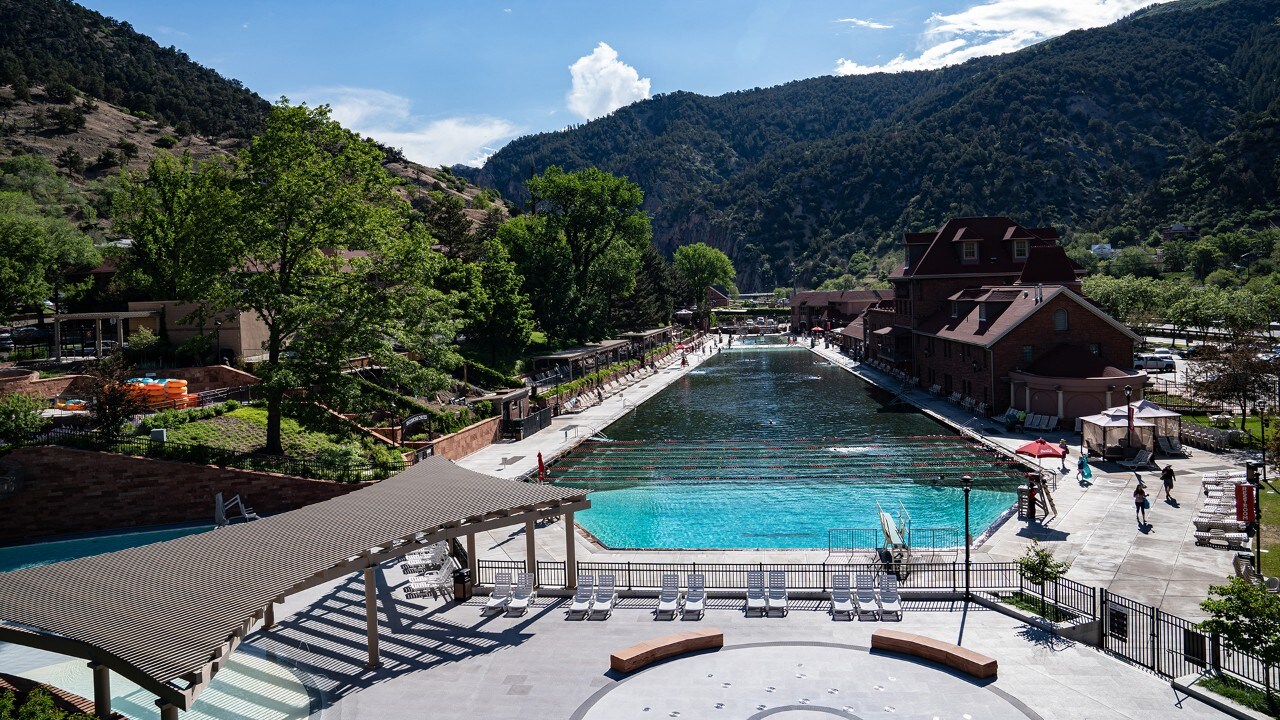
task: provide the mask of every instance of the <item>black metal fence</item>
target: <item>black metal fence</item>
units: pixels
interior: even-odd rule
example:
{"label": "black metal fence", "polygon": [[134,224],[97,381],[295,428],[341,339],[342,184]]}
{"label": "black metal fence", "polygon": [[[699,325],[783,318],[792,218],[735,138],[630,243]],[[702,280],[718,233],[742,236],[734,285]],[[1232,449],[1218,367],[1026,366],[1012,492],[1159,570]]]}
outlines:
{"label": "black metal fence", "polygon": [[[1212,668],[1258,686],[1264,685],[1266,666],[1254,655],[1228,646],[1213,635],[1200,631],[1193,622],[1106,590],[1066,579],[1040,585],[1026,582],[1013,562],[987,562],[970,564],[970,589],[979,592],[1004,593],[1017,591],[1045,600],[1047,604],[1086,620],[1100,620],[1101,649],[1170,679]],[[578,575],[614,574],[618,588],[630,591],[658,591],[664,574],[704,574],[708,591],[745,591],[747,572],[785,570],[789,590],[829,592],[832,575],[868,573],[875,575],[899,569],[902,589],[962,592],[965,586],[964,562],[915,563],[895,565],[824,563],[692,563],[604,562],[577,562]],[[520,573],[526,570],[524,561],[478,561],[477,585],[492,585],[498,572]],[[537,570],[539,585],[564,587],[567,581],[564,561],[538,561]],[[1271,687],[1280,686],[1280,669],[1271,668]]]}
{"label": "black metal fence", "polygon": [[31,444],[50,445],[176,461],[275,473],[300,477],[346,482],[358,482],[385,478],[406,468],[402,461],[374,463],[364,462],[336,462],[310,458],[300,458],[229,450],[207,446],[168,441],[153,440],[143,436],[112,436],[97,432],[67,428],[54,428],[37,434],[31,438]]}
{"label": "black metal fence", "polygon": [[505,434],[509,437],[514,437],[520,439],[527,437],[547,427],[551,424],[553,413],[552,409],[548,407],[530,414],[526,417],[509,421]]}

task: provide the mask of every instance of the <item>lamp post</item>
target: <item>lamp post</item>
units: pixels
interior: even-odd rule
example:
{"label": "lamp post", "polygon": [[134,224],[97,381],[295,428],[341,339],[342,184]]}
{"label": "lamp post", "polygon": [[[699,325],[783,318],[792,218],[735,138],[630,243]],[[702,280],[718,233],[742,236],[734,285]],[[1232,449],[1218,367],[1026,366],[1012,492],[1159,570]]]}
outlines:
{"label": "lamp post", "polygon": [[965,517],[965,587],[964,598],[967,602],[971,597],[970,589],[970,567],[971,563],[970,552],[971,541],[970,534],[970,497],[972,477],[968,475],[962,476],[964,497]]}
{"label": "lamp post", "polygon": [[1132,447],[1133,437],[1133,429],[1131,400],[1133,389],[1131,385],[1125,385],[1123,389],[1125,398],[1127,424],[1126,443],[1129,447]]}

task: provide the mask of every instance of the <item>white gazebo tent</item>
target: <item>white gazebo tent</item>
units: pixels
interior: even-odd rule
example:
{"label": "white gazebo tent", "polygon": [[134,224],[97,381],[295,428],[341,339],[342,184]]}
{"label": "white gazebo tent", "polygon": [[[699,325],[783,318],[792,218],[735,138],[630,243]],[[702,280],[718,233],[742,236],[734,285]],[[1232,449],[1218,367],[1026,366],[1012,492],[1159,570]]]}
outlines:
{"label": "white gazebo tent", "polygon": [[1132,432],[1130,432],[1130,420],[1122,407],[1118,414],[1110,414],[1110,411],[1081,418],[1081,425],[1084,445],[1092,457],[1101,457],[1105,459],[1123,459],[1134,455],[1138,449],[1145,449],[1154,451],[1156,426],[1154,422],[1136,417],[1132,421]]}
{"label": "white gazebo tent", "polygon": [[[1174,438],[1180,442],[1181,414],[1164,408],[1148,400],[1144,399],[1132,403],[1135,419],[1142,419],[1154,423],[1156,436]],[[1117,412],[1123,415],[1125,411],[1125,406],[1104,411],[1104,414],[1113,415]]]}

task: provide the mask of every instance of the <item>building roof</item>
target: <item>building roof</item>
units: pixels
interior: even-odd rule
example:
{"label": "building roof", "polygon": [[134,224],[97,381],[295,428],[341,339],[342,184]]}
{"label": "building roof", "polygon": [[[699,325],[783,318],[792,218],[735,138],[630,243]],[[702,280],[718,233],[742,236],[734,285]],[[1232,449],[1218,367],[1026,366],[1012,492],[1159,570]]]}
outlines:
{"label": "building roof", "polygon": [[430,457],[395,476],[340,497],[267,518],[169,541],[0,574],[0,639],[98,661],[185,710],[204,684],[189,682],[192,673],[207,679],[270,602],[289,594],[399,556],[424,544],[525,520],[516,514],[539,510],[551,514],[589,506],[582,490],[500,480],[462,468],[442,458]]}
{"label": "building roof", "polygon": [[535,357],[533,360],[572,361],[587,358],[629,344],[630,340],[618,339],[611,339],[580,346],[573,347],[558,352]]}
{"label": "building roof", "polygon": [[[915,329],[918,333],[990,348],[1000,339],[1058,296],[1067,297],[1134,340],[1140,339],[1130,329],[1066,287],[1058,284],[1041,288],[1002,286],[971,289],[977,293],[972,296],[965,295],[971,290],[962,291],[952,296],[953,300],[969,300],[973,307],[963,307],[959,317],[952,317],[950,310],[944,310],[921,322]],[[982,321],[979,308],[983,301],[998,303],[999,307],[991,308],[986,321]],[[1037,292],[1042,294],[1042,300],[1036,301]]]}
{"label": "building roof", "polygon": [[794,294],[790,300],[791,307],[813,307],[849,303],[873,303],[892,296],[892,290],[865,290],[802,291]]}
{"label": "building roof", "polygon": [[1021,372],[1047,377],[1078,378],[1117,377],[1128,377],[1129,373],[1122,369],[1113,366],[1083,346],[1062,343],[1043,354]]}
{"label": "building roof", "polygon": [[1078,277],[1085,272],[1084,268],[1067,256],[1064,248],[1058,245],[1030,246],[1027,258],[1023,265],[1022,271],[1017,281],[1018,285],[1055,284],[1069,284],[1078,282]]}
{"label": "building roof", "polygon": [[618,337],[630,339],[646,339],[668,333],[672,330],[671,325],[662,327],[645,330],[639,330],[623,333]]}
{"label": "building roof", "polygon": [[[951,219],[932,235],[927,249],[915,264],[899,266],[890,277],[911,277],[941,275],[981,275],[1020,274],[1025,263],[1014,258],[1012,245],[1014,240],[1026,240],[1031,247],[1056,244],[1059,235],[1053,228],[1026,228],[1005,217],[971,217]],[[963,263],[959,251],[953,244],[965,242],[978,242],[977,262]],[[923,245],[928,233],[910,233],[905,236],[906,245]],[[918,251],[909,251],[909,257]]]}
{"label": "building roof", "polygon": [[852,322],[847,326],[843,328],[838,332],[841,334],[859,339],[863,337],[864,327],[864,320],[860,317]]}

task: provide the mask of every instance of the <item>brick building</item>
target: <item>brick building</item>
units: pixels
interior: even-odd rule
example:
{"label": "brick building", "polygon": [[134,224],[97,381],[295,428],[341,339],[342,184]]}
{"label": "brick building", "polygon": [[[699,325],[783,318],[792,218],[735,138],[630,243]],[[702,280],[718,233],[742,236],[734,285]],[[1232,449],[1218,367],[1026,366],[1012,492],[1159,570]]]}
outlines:
{"label": "brick building", "polygon": [[804,333],[815,327],[825,329],[829,327],[833,330],[845,327],[863,315],[868,308],[892,296],[891,292],[884,290],[845,290],[841,291],[807,291],[795,293],[790,301],[791,313],[791,327],[793,332]]}
{"label": "brick building", "polygon": [[1094,413],[1123,401],[1123,387],[1130,386],[1134,399],[1140,398],[1147,375],[1131,369],[1135,334],[1080,295],[1082,268],[1067,257],[1052,228],[1026,228],[1005,217],[955,218],[934,233],[906,233],[906,262],[891,275],[892,299],[868,307],[861,323],[867,358],[886,362],[942,395],[970,398],[991,413],[1001,413],[1008,407],[1068,419]]}

